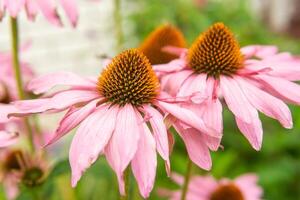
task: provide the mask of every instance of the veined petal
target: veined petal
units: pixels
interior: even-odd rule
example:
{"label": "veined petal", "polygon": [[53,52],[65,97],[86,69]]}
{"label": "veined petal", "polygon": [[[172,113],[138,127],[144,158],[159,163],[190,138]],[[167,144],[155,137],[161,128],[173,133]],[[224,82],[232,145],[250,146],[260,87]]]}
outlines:
{"label": "veined petal", "polygon": [[78,11],[77,4],[75,0],[60,0],[60,2],[67,15],[73,26],[74,27],[76,26],[78,18]]}
{"label": "veined petal", "polygon": [[288,107],[284,102],[277,98],[250,84],[246,81],[241,78],[237,77],[236,79],[239,83],[243,89],[245,95],[253,106],[260,111],[268,116],[278,120],[285,128],[292,128],[293,125],[291,113]]}
{"label": "veined petal", "polygon": [[27,89],[34,92],[36,94],[40,94],[46,92],[52,88],[59,85],[64,86],[62,85],[68,86],[81,87],[92,88],[96,88],[96,84],[91,81],[88,80],[69,72],[57,72],[59,73],[54,73],[42,76],[39,77],[34,79],[28,84]]}
{"label": "veined petal", "polygon": [[55,142],[65,135],[66,134],[73,129],[87,117],[90,113],[96,109],[96,107],[98,100],[93,100],[95,101],[92,101],[86,105],[80,108],[76,108],[70,109],[69,110],[60,122],[59,126],[56,130],[54,135],[48,142],[47,140],[46,146],[47,146]]}
{"label": "veined petal", "polygon": [[116,118],[118,109],[114,107],[103,106],[98,110],[94,112],[82,122],[75,135],[71,144],[70,151],[70,161],[72,172],[72,186],[75,186],[85,170],[93,164],[97,159],[100,153],[101,153],[111,137],[116,125]]}
{"label": "veined petal", "polygon": [[243,92],[236,81],[232,78],[227,77],[225,76],[221,76],[220,79],[220,84],[221,90],[227,105],[236,117],[242,120],[247,123],[251,123],[253,118],[256,114],[256,109],[250,104],[248,100],[243,93]]}
{"label": "veined petal", "polygon": [[141,130],[140,133],[140,139],[138,144],[138,148],[134,157],[132,160],[132,165],[131,163],[133,173],[137,181],[139,188],[140,192],[144,198],[148,198],[150,193],[152,190],[154,185],[156,173],[157,162],[155,141],[149,129],[145,123],[144,123],[140,125]]}
{"label": "veined petal", "polygon": [[182,85],[177,95],[178,96],[185,96],[192,95],[192,94],[197,92],[202,93],[204,94],[206,91],[206,82],[207,76],[204,74],[198,74],[196,75],[190,75]]}
{"label": "veined petal", "polygon": [[18,138],[18,134],[16,133],[9,133],[5,131],[0,131],[0,148],[3,148],[11,145],[15,143],[16,143],[16,142]]}
{"label": "veined petal", "polygon": [[139,138],[140,134],[139,123],[143,123],[138,121],[137,115],[138,113],[134,109],[131,104],[127,104],[123,107],[119,108],[119,114],[118,112],[116,127],[112,137],[107,146],[105,150],[105,154],[108,161],[110,165],[116,173],[118,178],[120,192],[123,196],[125,192],[124,187],[123,173],[134,156],[137,150],[138,146]]}
{"label": "veined petal", "polygon": [[161,113],[152,107],[150,106],[144,106],[145,111],[149,113],[151,116],[151,118],[149,119],[151,126],[154,138],[155,138],[156,146],[157,150],[160,155],[167,163],[168,169],[170,165],[169,156],[169,146],[168,139],[167,128],[164,123],[164,119]]}
{"label": "veined petal", "polygon": [[55,25],[60,26],[62,25],[60,18],[56,10],[55,4],[54,4],[55,2],[51,0],[36,0],[36,2],[40,9],[43,14],[47,20],[51,23]]}
{"label": "veined petal", "polygon": [[300,95],[299,90],[300,92],[300,87],[298,84],[285,80],[281,78],[273,77],[266,75],[257,75],[256,77],[259,81],[264,87],[266,89],[273,94],[279,98],[280,98],[284,100],[295,104],[300,105]]}

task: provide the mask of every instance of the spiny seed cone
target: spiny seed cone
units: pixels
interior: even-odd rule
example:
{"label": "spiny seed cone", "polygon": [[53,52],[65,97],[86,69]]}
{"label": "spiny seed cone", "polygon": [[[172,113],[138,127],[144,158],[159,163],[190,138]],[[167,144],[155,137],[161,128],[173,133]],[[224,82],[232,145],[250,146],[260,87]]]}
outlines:
{"label": "spiny seed cone", "polygon": [[162,51],[162,48],[166,46],[173,46],[183,48],[187,45],[186,44],[185,39],[181,31],[177,28],[171,25],[162,25],[157,28],[152,32],[149,35],[144,41],[141,45],[139,49],[145,54],[150,61],[151,64],[161,64],[170,62],[172,60],[177,58],[177,56],[167,53]]}
{"label": "spiny seed cone", "polygon": [[135,49],[131,49],[123,52],[114,58],[113,57],[112,61],[101,74],[98,80],[98,90],[106,99],[114,104],[118,104],[122,106],[128,103],[137,106],[148,103],[151,103],[154,98],[158,95],[159,87],[159,82],[157,77],[149,61],[144,54]]}
{"label": "spiny seed cone", "polygon": [[188,52],[187,59],[189,66],[193,68],[197,73],[206,73],[210,76],[217,77],[222,74],[225,75],[230,75],[236,72],[240,68],[242,67],[243,57],[240,51],[240,47],[233,34],[223,23],[217,23],[212,26],[205,32],[200,35],[192,45]]}
{"label": "spiny seed cone", "polygon": [[229,185],[225,185],[221,186],[215,190],[212,194],[210,198],[210,200],[245,200],[241,191],[238,187],[233,184],[227,184]]}

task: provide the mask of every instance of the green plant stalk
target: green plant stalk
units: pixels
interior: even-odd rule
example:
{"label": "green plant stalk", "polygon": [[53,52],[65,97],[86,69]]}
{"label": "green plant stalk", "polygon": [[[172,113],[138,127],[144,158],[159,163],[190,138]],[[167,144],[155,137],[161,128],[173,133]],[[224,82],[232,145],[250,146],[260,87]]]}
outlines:
{"label": "green plant stalk", "polygon": [[182,188],[181,196],[181,200],[186,200],[187,193],[190,179],[192,172],[192,168],[193,164],[191,160],[189,158],[188,160],[187,169],[185,174],[183,187]]}
{"label": "green plant stalk", "polygon": [[128,168],[124,171],[124,178],[125,190],[125,194],[124,196],[120,196],[120,200],[129,200],[130,198],[129,199],[130,185],[130,167],[126,167]]}
{"label": "green plant stalk", "polygon": [[117,43],[115,44],[117,45],[116,47],[118,52],[122,50],[123,46],[124,37],[123,34],[122,22],[121,7],[121,0],[114,0],[114,9],[113,13],[114,19],[115,31]]}
{"label": "green plant stalk", "polygon": [[[25,93],[23,89],[23,85],[21,73],[19,57],[19,42],[18,27],[18,23],[17,18],[10,17],[11,35],[12,54],[13,62],[13,69],[14,71],[17,88],[18,95],[21,100],[25,99]],[[25,118],[24,120],[25,126],[27,130],[28,134],[28,139],[30,148],[33,153],[35,150],[35,148],[33,138],[33,132],[29,122],[28,118]]]}

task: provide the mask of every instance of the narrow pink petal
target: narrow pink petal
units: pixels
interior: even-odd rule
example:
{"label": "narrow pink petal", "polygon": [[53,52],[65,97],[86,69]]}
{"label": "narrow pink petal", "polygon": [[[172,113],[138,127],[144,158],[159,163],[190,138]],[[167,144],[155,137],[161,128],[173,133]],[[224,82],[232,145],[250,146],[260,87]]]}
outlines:
{"label": "narrow pink petal", "polygon": [[116,127],[112,137],[107,146],[105,150],[105,154],[108,161],[110,165],[116,173],[118,178],[119,184],[120,193],[124,196],[124,186],[123,173],[134,156],[137,150],[140,133],[139,124],[143,122],[138,121],[137,115],[140,114],[129,104],[127,104],[123,107],[119,108],[119,114],[118,112]]}
{"label": "narrow pink petal", "polygon": [[258,113],[256,113],[256,117],[252,119],[252,123],[247,123],[243,121],[236,117],[236,122],[239,129],[242,133],[247,139],[255,150],[257,150],[257,151],[261,149],[263,137],[263,131],[261,122],[259,118]]}
{"label": "narrow pink petal", "polygon": [[73,26],[74,27],[76,26],[78,18],[78,11],[77,4],[76,0],[60,0],[60,2],[67,15]]}
{"label": "narrow pink petal", "polygon": [[140,133],[140,139],[138,144],[138,148],[134,157],[131,164],[133,173],[137,181],[141,195],[144,197],[142,198],[148,198],[150,193],[152,190],[154,185],[156,173],[157,162],[155,141],[149,129],[145,123],[144,123],[140,125],[141,130]]}
{"label": "narrow pink petal", "polygon": [[175,127],[178,131],[184,142],[189,156],[192,161],[197,165],[202,168],[206,170],[210,170],[212,165],[212,161],[211,159],[209,150],[202,138],[200,132],[193,128],[187,129],[182,128],[178,123]]}
{"label": "narrow pink petal", "polygon": [[65,135],[66,134],[73,129],[87,117],[91,112],[95,110],[98,100],[94,100],[89,103],[81,108],[77,108],[71,109],[68,111],[64,117],[60,122],[59,126],[52,137],[48,142],[47,140],[46,146],[47,146],[55,142]]}
{"label": "narrow pink petal", "polygon": [[5,131],[0,131],[0,148],[3,148],[11,145],[15,143],[16,143],[16,142],[18,138],[18,134],[16,133],[9,133]]}
{"label": "narrow pink petal", "polygon": [[36,15],[38,11],[38,8],[36,2],[31,0],[26,0],[26,11],[27,15],[30,20],[34,20]]}
{"label": "narrow pink petal", "polygon": [[7,9],[10,15],[11,16],[15,18],[19,13],[20,11],[23,7],[25,3],[25,0],[4,0],[4,5]]}
{"label": "narrow pink petal", "polygon": [[220,84],[221,90],[227,105],[232,112],[233,112],[236,117],[242,120],[247,123],[251,123],[253,121],[251,121],[256,112],[255,108],[250,104],[248,100],[243,93],[243,92],[237,82],[232,78],[224,76],[220,76]]}
{"label": "narrow pink petal", "polygon": [[199,117],[193,112],[189,110],[179,106],[175,104],[172,104],[161,101],[157,101],[158,106],[169,113],[175,117],[180,120],[187,125],[192,127],[195,128],[201,132],[209,135],[215,137],[221,137],[219,133],[212,127],[209,127],[204,124],[203,120]]}
{"label": "narrow pink petal", "polygon": [[54,73],[42,76],[39,77],[34,79],[28,84],[27,89],[34,92],[36,94],[40,94],[46,92],[52,88],[56,86],[68,86],[92,88],[96,88],[96,85],[92,82],[87,79],[81,77],[69,72],[57,72],[59,73]]}
{"label": "narrow pink petal", "polygon": [[285,128],[292,128],[293,125],[291,113],[288,107],[284,102],[277,98],[250,84],[241,78],[237,78],[236,80],[237,80],[245,92],[244,93],[245,95],[254,107],[258,109],[260,111],[268,116],[278,120]]}
{"label": "narrow pink petal", "polygon": [[246,57],[247,58],[252,57],[265,58],[273,55],[277,53],[278,52],[278,48],[276,46],[266,45],[251,45],[241,48],[242,55],[243,53]]}
{"label": "narrow pink petal", "polygon": [[300,95],[299,90],[300,92],[300,86],[297,84],[281,78],[273,77],[265,75],[257,75],[256,77],[263,85],[267,90],[271,92],[276,96],[286,101],[291,102],[295,104],[300,105]]}
{"label": "narrow pink petal", "polygon": [[10,104],[1,104],[0,102],[0,123],[5,123],[9,121],[10,119],[8,117],[9,114],[16,111],[18,110],[15,108],[16,107]]}
{"label": "narrow pink petal", "polygon": [[182,70],[183,69],[187,66],[186,61],[183,59],[176,59],[166,64],[162,64],[154,65],[153,66],[154,71],[158,72],[162,72],[166,73],[166,72],[168,73]]}
{"label": "narrow pink petal", "polygon": [[62,25],[60,18],[58,15],[57,10],[56,12],[55,2],[51,0],[36,0],[36,2],[40,9],[43,14],[47,20],[51,23],[55,25],[60,26]]}
{"label": "narrow pink petal", "polygon": [[[190,75],[182,85],[177,95],[178,97],[183,96],[187,96],[197,92],[201,93],[205,93],[206,91],[206,82],[207,76],[204,74],[199,74],[194,75]],[[175,78],[174,80],[176,80]]]}
{"label": "narrow pink petal", "polygon": [[154,138],[155,138],[156,143],[156,147],[158,152],[162,158],[166,161],[168,166],[170,165],[169,160],[169,147],[168,138],[167,129],[164,123],[164,119],[161,113],[160,114],[157,110],[150,106],[144,106],[144,109],[151,115],[150,122]]}
{"label": "narrow pink petal", "polygon": [[109,108],[108,106],[98,108],[100,109],[94,112],[84,120],[78,129],[75,135],[71,144],[70,151],[69,155],[72,172],[72,186],[75,187],[78,181],[86,169],[92,165],[97,159],[100,153],[101,153],[111,137],[116,125],[116,118],[118,109],[114,107]]}

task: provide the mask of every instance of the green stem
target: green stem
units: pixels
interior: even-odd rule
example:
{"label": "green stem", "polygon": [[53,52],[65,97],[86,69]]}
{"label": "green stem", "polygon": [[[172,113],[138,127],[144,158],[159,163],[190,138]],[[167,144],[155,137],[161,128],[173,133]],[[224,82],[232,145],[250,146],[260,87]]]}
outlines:
{"label": "green stem", "polygon": [[[25,93],[23,89],[23,85],[21,73],[19,57],[19,42],[18,27],[18,23],[17,18],[15,18],[11,17],[10,20],[11,27],[12,45],[12,51],[13,65],[13,69],[15,74],[15,78],[18,92],[18,95],[21,100],[25,99]],[[28,134],[29,143],[31,151],[34,152],[35,150],[35,148],[33,138],[33,132],[30,125],[29,121],[26,117],[24,120],[24,123],[27,130]]]}
{"label": "green stem", "polygon": [[191,160],[189,158],[188,160],[187,169],[185,174],[183,188],[182,186],[181,200],[186,200],[186,199],[188,188],[189,183],[192,172],[192,168],[193,164]]}
{"label": "green stem", "polygon": [[120,196],[120,200],[129,200],[130,198],[129,199],[130,185],[130,179],[129,181],[130,177],[130,167],[127,167],[127,168],[124,173],[124,177],[125,189],[125,194],[124,196]]}
{"label": "green stem", "polygon": [[117,51],[121,51],[122,49],[124,36],[123,35],[122,21],[121,8],[121,0],[114,0],[114,11],[113,11],[115,27],[115,31],[117,43]]}

